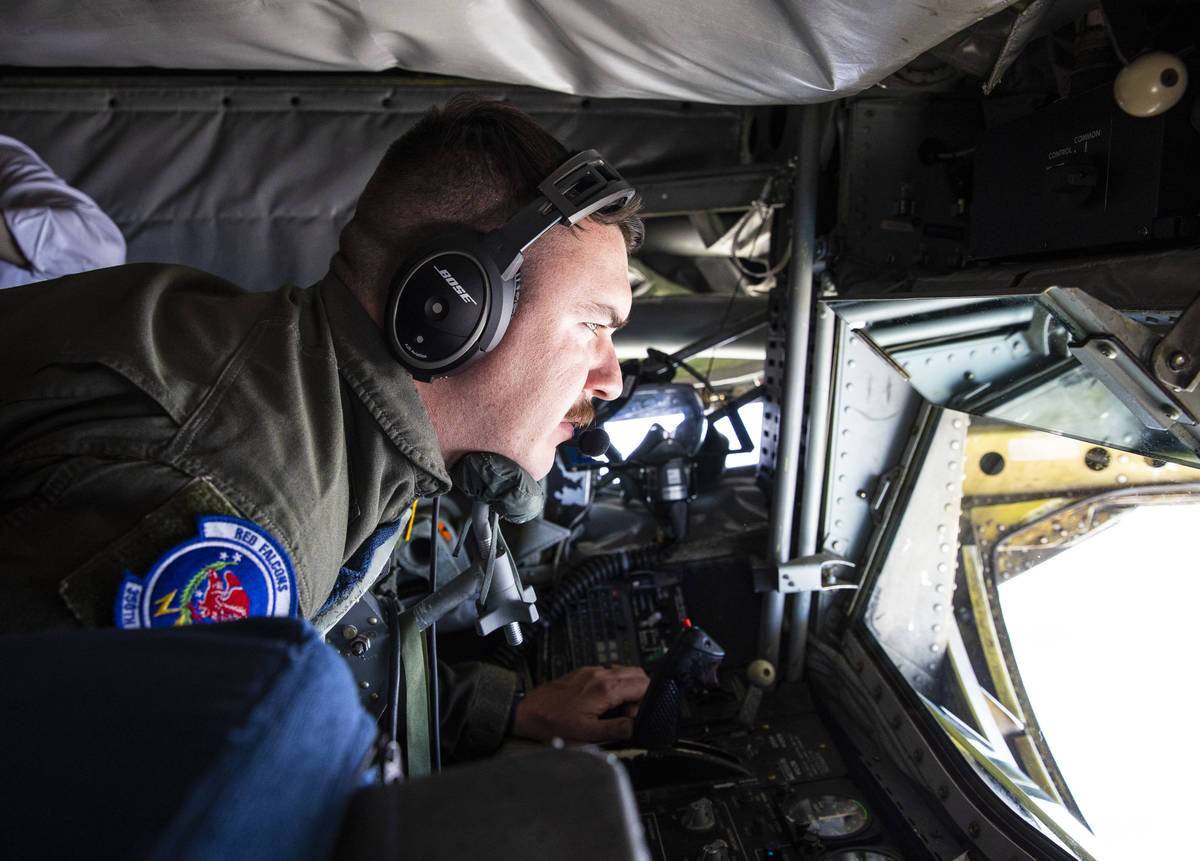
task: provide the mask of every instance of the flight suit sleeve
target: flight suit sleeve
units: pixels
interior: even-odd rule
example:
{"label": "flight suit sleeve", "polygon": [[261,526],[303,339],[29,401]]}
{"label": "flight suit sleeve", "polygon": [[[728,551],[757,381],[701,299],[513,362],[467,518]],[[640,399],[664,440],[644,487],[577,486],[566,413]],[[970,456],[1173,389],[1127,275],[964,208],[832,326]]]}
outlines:
{"label": "flight suit sleeve", "polygon": [[500,747],[509,725],[518,683],[517,675],[512,671],[485,663],[474,662],[454,665],[439,663],[438,681],[439,685],[441,744],[444,760],[458,761],[490,755]]}

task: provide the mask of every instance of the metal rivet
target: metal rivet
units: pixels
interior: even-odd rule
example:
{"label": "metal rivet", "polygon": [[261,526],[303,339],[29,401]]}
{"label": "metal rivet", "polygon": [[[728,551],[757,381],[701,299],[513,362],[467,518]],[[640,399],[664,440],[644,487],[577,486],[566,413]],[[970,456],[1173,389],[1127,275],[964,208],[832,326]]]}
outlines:
{"label": "metal rivet", "polygon": [[1175,370],[1179,370],[1186,366],[1188,359],[1187,355],[1181,351],[1177,351],[1172,353],[1168,360],[1168,363],[1171,368]]}
{"label": "metal rivet", "polygon": [[1098,346],[1098,351],[1104,358],[1112,359],[1117,356],[1117,351],[1113,346],[1113,345],[1107,342],[1101,342]]}

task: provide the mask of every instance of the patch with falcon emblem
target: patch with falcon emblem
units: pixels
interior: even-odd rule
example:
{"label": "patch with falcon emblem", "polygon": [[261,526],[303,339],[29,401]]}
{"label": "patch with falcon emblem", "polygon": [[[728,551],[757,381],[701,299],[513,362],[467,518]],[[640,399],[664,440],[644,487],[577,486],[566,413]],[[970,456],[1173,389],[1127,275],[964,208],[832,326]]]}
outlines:
{"label": "patch with falcon emblem", "polygon": [[198,536],[168,550],[153,564],[145,577],[139,578],[126,571],[115,600],[114,623],[120,629],[208,624],[256,616],[296,616],[295,578],[290,559],[280,544],[269,534],[247,520],[230,517],[202,517],[197,519]]}

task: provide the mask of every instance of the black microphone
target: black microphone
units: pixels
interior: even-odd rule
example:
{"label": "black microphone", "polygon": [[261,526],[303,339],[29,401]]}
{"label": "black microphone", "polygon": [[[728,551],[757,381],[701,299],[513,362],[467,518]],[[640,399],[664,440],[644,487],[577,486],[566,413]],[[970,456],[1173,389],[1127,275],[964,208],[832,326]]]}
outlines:
{"label": "black microphone", "polygon": [[595,458],[606,453],[610,446],[610,438],[606,431],[599,427],[592,427],[579,434],[576,442],[581,453],[589,457]]}

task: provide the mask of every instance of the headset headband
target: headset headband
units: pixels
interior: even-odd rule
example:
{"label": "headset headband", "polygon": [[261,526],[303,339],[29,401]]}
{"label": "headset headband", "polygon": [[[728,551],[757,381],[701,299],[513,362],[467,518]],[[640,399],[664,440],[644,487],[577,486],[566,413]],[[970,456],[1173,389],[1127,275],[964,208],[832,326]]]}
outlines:
{"label": "headset headband", "polygon": [[635,190],[594,150],[585,150],[567,160],[538,185],[539,197],[518,212],[490,236],[497,250],[496,258],[504,280],[512,279],[523,261],[523,251],[552,227],[561,222],[571,225],[602,209],[622,206],[634,196]]}

